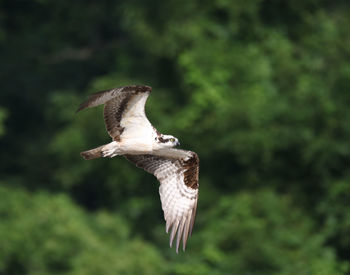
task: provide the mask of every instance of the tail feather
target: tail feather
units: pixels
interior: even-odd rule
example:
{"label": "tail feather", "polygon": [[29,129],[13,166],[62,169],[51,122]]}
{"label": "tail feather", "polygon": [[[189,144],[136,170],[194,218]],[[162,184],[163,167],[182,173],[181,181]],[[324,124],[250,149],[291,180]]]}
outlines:
{"label": "tail feather", "polygon": [[102,148],[106,145],[103,145],[96,148],[89,150],[81,152],[80,154],[85,160],[89,160],[101,157],[103,156],[102,153]]}

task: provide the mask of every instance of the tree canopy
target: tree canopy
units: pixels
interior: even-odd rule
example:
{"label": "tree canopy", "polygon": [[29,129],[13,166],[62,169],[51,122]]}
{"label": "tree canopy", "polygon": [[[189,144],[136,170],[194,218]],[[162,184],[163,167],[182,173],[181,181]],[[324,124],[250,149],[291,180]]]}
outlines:
{"label": "tree canopy", "polygon": [[[309,0],[301,1],[264,0],[244,1],[214,0],[210,1],[110,0],[97,1],[3,0],[0,4],[0,160],[0,274],[347,274],[350,270],[350,92],[350,4],[346,1]],[[77,108],[89,93],[131,84],[149,85],[154,88],[146,107],[147,116],[158,131],[178,137],[183,148],[197,152],[200,158],[200,192],[196,223],[185,253],[169,249],[158,192],[158,181],[121,157],[85,161],[79,156],[80,152],[108,142],[109,138],[104,127],[101,107],[74,114]]]}

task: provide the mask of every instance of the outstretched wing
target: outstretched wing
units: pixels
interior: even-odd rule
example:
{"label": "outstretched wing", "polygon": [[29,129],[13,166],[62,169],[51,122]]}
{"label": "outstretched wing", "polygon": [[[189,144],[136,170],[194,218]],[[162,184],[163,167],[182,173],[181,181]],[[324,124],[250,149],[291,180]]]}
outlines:
{"label": "outstretched wing", "polygon": [[198,196],[198,189],[199,159],[196,153],[189,151],[174,149],[169,149],[156,152],[157,155],[126,155],[125,157],[130,161],[135,163],[137,167],[143,168],[146,171],[155,175],[160,182],[159,191],[166,224],[166,232],[168,233],[171,227],[170,248],[177,232],[176,249],[176,253],[178,251],[181,239],[183,240],[183,250],[185,250],[186,245],[189,234],[191,235],[195,219]]}
{"label": "outstretched wing", "polygon": [[145,132],[148,132],[153,129],[145,114],[145,103],[151,91],[151,87],[147,86],[142,86],[135,85],[131,86],[127,86],[95,93],[90,96],[89,99],[81,104],[77,111],[78,112],[86,108],[94,107],[105,103],[104,112],[104,118],[107,131],[112,138],[117,141],[120,141],[121,135],[127,131],[129,136],[135,135],[139,135]]}

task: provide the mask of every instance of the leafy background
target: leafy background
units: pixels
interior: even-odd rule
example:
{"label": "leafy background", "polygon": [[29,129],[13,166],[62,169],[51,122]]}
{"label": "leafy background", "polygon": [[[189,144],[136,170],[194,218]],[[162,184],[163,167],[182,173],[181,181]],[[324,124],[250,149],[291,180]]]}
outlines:
{"label": "leafy background", "polygon": [[[0,4],[0,237],[0,274],[347,274],[350,270],[350,34],[350,6],[348,1],[310,0],[301,1],[259,0],[246,1],[210,0],[83,1],[23,0],[2,0]],[[92,92],[131,84],[144,84],[154,87],[147,104],[147,115],[159,131],[177,136],[183,147],[198,152],[201,161],[199,208],[193,236],[189,239],[187,251],[177,254],[169,247],[158,194],[158,184],[155,178],[136,168],[122,158],[83,161],[78,152],[109,142],[104,128],[101,107],[74,115],[77,106]]]}

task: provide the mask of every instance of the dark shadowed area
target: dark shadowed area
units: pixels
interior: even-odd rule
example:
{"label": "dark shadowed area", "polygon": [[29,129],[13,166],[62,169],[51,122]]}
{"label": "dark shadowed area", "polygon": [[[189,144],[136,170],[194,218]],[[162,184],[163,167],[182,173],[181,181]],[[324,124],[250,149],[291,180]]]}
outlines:
{"label": "dark shadowed area", "polygon": [[[82,274],[326,274],[349,274],[350,266],[350,1],[311,0],[299,1],[267,0],[238,1],[218,0],[175,0],[65,1],[43,0],[1,0],[0,9],[0,274]],[[200,158],[200,194],[195,225],[185,253],[169,248],[158,191],[158,180],[121,157],[84,161],[78,153],[110,141],[103,122],[102,107],[74,112],[90,93],[131,84],[150,85],[153,89],[146,106],[147,115],[152,123],[161,133],[177,136],[183,148],[197,152]]]}

